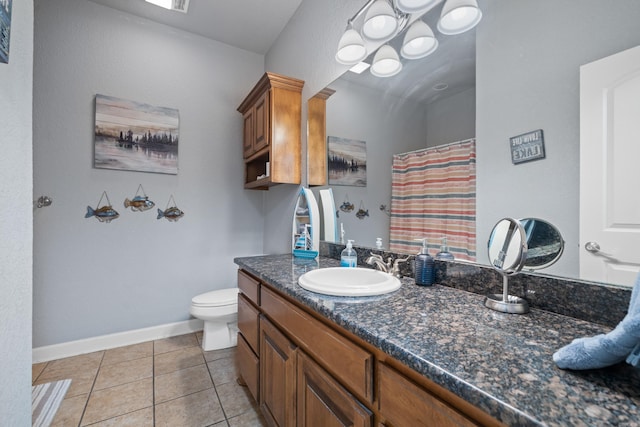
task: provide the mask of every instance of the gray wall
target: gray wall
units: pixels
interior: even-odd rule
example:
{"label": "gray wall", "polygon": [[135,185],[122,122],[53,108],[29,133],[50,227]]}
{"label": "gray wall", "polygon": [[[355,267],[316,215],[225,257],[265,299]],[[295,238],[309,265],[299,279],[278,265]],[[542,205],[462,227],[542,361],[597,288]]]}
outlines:
{"label": "gray wall", "polygon": [[[483,19],[477,29],[477,224],[478,260],[487,260],[486,245],[492,227],[502,217],[537,217],[547,219],[560,229],[568,245],[559,262],[544,272],[578,278],[579,221],[579,66],[640,44],[640,10],[637,0],[564,0],[558,1],[492,0],[482,2]],[[508,138],[536,129],[544,129],[546,159],[516,165],[511,164]]]}
{"label": "gray wall", "polygon": [[[264,72],[264,57],[111,9],[85,0],[35,0],[34,143],[34,195],[47,194],[53,198],[52,206],[34,212],[34,347],[187,320],[190,298],[205,291],[232,286],[237,282],[233,257],[263,253],[263,193],[243,190],[242,119],[235,109]],[[103,94],[178,109],[180,114],[179,175],[93,169],[94,95]],[[156,219],[156,209],[141,213],[124,209],[123,200],[134,196],[140,183],[156,207],[164,210],[171,194],[186,215],[176,223]],[[109,224],[83,218],[88,205],[95,207],[104,189],[121,217]]]}
{"label": "gray wall", "polygon": [[427,122],[426,140],[428,146],[434,146],[469,139],[475,137],[476,100],[475,95],[475,87],[436,101],[427,106],[426,124]]}
{"label": "gray wall", "polygon": [[9,64],[0,63],[0,122],[2,149],[0,161],[0,261],[2,276],[0,283],[0,362],[3,386],[0,390],[0,419],[4,426],[31,426],[31,374],[32,258],[32,123],[33,3],[29,1],[13,1]]}

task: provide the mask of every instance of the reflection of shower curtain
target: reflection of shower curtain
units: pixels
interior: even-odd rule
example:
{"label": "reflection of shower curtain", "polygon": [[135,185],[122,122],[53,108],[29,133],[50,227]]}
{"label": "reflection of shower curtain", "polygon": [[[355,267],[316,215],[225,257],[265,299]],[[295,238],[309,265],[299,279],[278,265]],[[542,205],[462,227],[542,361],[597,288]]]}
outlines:
{"label": "reflection of shower curtain", "polygon": [[446,236],[449,249],[456,259],[475,260],[476,165],[475,146],[475,139],[472,139],[393,156],[391,216],[390,229],[390,248],[391,252],[418,253],[421,244],[417,239],[427,237],[432,256],[439,250],[441,239]]}

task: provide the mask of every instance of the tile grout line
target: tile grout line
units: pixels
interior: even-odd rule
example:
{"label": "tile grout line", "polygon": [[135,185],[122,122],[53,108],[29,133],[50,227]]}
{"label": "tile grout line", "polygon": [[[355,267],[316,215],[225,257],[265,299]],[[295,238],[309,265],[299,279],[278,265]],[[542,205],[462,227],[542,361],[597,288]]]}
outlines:
{"label": "tile grout line", "polygon": [[79,422],[78,427],[81,427],[83,419],[86,413],[86,410],[88,406],[88,403],[90,399],[98,377],[106,351],[102,351],[102,357],[101,357],[99,365],[94,377],[90,390],[87,396],[87,399],[84,405],[81,416]]}

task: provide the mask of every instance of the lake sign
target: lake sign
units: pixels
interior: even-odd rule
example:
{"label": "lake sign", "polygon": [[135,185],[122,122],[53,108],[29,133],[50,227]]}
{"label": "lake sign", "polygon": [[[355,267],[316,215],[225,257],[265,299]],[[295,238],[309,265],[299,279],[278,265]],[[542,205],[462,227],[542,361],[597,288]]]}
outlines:
{"label": "lake sign", "polygon": [[510,145],[512,161],[513,164],[517,164],[525,162],[544,158],[545,156],[543,130],[539,129],[527,133],[516,136],[510,138]]}

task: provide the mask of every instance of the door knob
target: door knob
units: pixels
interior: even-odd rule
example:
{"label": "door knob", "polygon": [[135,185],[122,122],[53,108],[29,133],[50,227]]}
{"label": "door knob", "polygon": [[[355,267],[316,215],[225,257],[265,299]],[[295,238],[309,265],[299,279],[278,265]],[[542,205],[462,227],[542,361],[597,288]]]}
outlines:
{"label": "door knob", "polygon": [[587,242],[585,245],[585,249],[589,252],[596,253],[600,251],[600,247],[598,243],[596,242]]}

